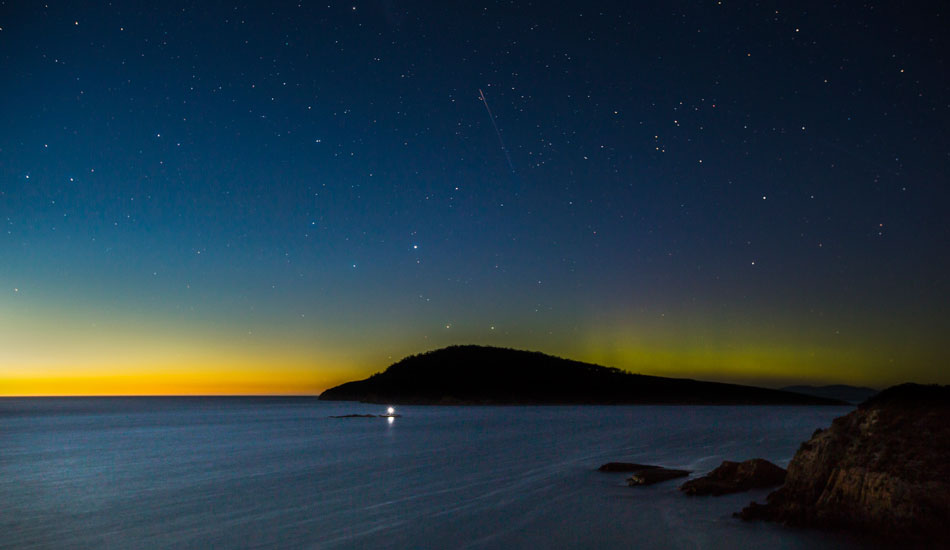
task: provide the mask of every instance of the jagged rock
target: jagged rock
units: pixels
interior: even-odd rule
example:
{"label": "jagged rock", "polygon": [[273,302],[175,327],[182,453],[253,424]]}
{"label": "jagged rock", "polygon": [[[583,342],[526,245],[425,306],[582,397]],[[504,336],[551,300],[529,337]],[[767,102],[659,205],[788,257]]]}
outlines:
{"label": "jagged rock", "polygon": [[600,466],[597,470],[604,472],[632,472],[649,469],[662,468],[659,466],[638,464],[636,463],[610,462]]}
{"label": "jagged rock", "polygon": [[676,478],[688,476],[690,472],[685,470],[671,469],[660,467],[652,467],[646,469],[640,470],[634,473],[628,480],[628,485],[633,486],[649,485]]}
{"label": "jagged rock", "polygon": [[816,431],[810,440],[802,444],[789,466],[785,485],[767,497],[767,505],[751,504],[738,515],[746,519],[765,519],[794,525],[852,529],[867,534],[877,534],[893,541],[924,543],[928,546],[950,546],[950,386],[927,386],[904,384],[883,391],[862,404],[852,413],[834,420],[830,428]]}
{"label": "jagged rock", "polygon": [[747,491],[754,488],[762,488],[780,485],[784,482],[786,474],[785,470],[766,460],[758,458],[740,462],[724,461],[721,465],[703,477],[688,481],[681,486],[680,490],[689,495],[712,495],[717,496],[725,494]]}

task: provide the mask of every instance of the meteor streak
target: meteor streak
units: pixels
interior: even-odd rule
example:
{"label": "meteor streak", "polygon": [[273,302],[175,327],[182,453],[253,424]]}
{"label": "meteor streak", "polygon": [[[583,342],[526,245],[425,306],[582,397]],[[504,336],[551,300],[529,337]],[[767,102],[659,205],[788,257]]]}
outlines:
{"label": "meteor streak", "polygon": [[492,111],[491,111],[486,98],[482,90],[478,88],[480,99],[484,104],[496,133],[502,150],[505,156],[510,169],[513,174],[517,175],[508,151],[506,147]]}

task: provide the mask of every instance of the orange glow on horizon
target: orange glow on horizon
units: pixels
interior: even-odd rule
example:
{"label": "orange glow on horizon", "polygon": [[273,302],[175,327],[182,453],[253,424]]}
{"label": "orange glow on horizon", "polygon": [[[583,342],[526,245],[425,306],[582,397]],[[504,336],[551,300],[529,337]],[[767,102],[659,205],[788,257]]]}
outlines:
{"label": "orange glow on horizon", "polygon": [[129,374],[107,373],[52,373],[41,375],[6,376],[0,389],[0,397],[59,396],[204,395],[318,395],[325,388],[340,382],[335,379],[321,378],[315,370],[286,370],[276,368],[272,370],[257,370],[169,372],[152,371]]}

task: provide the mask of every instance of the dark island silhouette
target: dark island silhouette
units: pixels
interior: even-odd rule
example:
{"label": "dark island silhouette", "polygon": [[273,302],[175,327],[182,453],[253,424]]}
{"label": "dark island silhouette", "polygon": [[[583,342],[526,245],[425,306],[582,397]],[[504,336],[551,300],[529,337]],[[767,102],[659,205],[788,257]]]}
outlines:
{"label": "dark island silhouette", "polygon": [[823,405],[846,405],[839,400],[750,386],[633,374],[618,369],[566,359],[540,353],[504,348],[466,345],[449,347],[407,357],[364,380],[345,383],[321,393],[320,400],[399,404],[687,404]]}
{"label": "dark island silhouette", "polygon": [[841,400],[855,405],[863,402],[879,392],[872,388],[837,384],[837,385],[816,386],[806,385],[797,385],[780,388],[781,390],[810,395]]}

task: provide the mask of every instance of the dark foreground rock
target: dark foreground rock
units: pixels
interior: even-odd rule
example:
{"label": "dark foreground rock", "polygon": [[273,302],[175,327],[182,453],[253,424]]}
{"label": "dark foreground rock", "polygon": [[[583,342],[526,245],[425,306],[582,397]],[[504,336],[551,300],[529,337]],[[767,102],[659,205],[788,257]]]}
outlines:
{"label": "dark foreground rock", "polygon": [[848,529],[897,541],[945,547],[950,546],[950,386],[926,386],[906,384],[887,389],[863,403],[854,412],[834,420],[830,428],[816,431],[810,440],[802,444],[789,466],[785,485],[768,496],[766,505],[752,503],[738,515],[745,519],[764,519],[793,525]]}
{"label": "dark foreground rock", "polygon": [[598,469],[598,471],[607,472],[634,472],[649,469],[656,469],[661,468],[660,466],[639,464],[635,463],[615,462],[612,462],[601,465]]}
{"label": "dark foreground rock", "polygon": [[671,469],[660,467],[653,467],[637,471],[627,480],[629,486],[633,486],[650,485],[672,479],[689,476],[690,472],[685,470]]}
{"label": "dark foreground rock", "polygon": [[717,496],[725,494],[748,491],[754,488],[765,488],[780,485],[785,481],[786,470],[766,460],[758,458],[740,462],[724,461],[721,465],[705,476],[685,482],[679,489],[688,495],[710,495]]}

